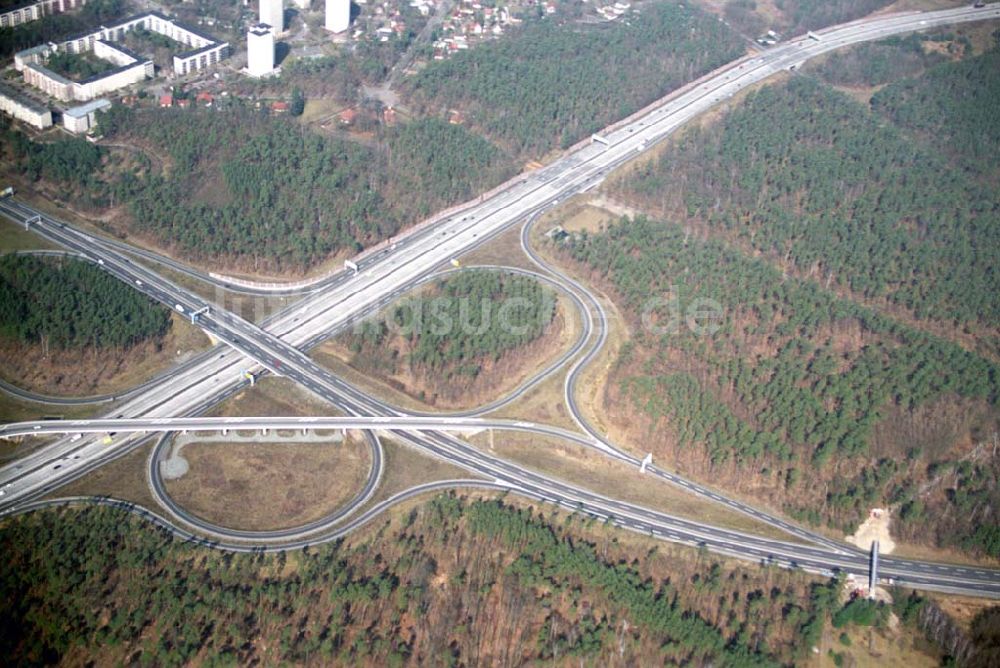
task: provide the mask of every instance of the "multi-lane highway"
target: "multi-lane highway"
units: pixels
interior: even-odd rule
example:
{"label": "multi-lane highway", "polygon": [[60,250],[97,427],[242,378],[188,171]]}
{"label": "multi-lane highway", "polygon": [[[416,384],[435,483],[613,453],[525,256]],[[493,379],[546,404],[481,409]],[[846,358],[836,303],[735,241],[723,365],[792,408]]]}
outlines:
{"label": "multi-lane highway", "polygon": [[[549,166],[521,179],[448,219],[398,240],[394,246],[367,257],[356,275],[341,273],[260,328],[218,309],[201,315],[198,323],[240,352],[221,351],[121,405],[112,417],[164,417],[193,414],[243,385],[244,355],[277,374],[289,376],[352,415],[399,414],[321,369],[300,351],[408,289],[442,263],[525,218],[599,182],[607,172],[667,136],[683,123],[747,86],[819,54],[844,45],[933,26],[1000,16],[1000,8],[968,9],[887,17],[826,30],[818,39],[800,38],[739,62],[664,101],[640,117],[602,134],[604,141],[580,147]],[[774,558],[775,546],[755,537],[727,536],[712,527],[698,525],[696,539],[669,516],[605,498],[539,475],[480,452],[445,433],[392,430],[393,436],[525,494],[611,517],[624,526],[681,541],[695,540],[711,549],[748,558]],[[39,232],[91,258],[110,272],[158,300],[191,313],[205,308],[206,302],[123,256],[118,247],[42,216],[32,224]],[[0,484],[9,485],[3,506],[34,497],[55,486],[61,478],[107,458],[107,448],[96,439],[80,439],[75,443],[66,438],[0,471]],[[885,574],[911,584],[942,589],[994,593],[1000,588],[995,571],[884,559]],[[863,569],[865,555],[793,526],[793,533],[818,543],[819,547],[780,547],[787,560],[820,572],[836,568]],[[711,498],[773,523],[780,521],[705,489]],[[14,202],[4,202],[3,211],[16,221],[33,218],[35,213]],[[68,455],[74,457],[61,474],[48,466]],[[607,455],[621,459],[622,452],[602,441]]]}
{"label": "multi-lane highway", "polygon": [[43,420],[0,424],[0,438],[14,438],[23,436],[70,435],[82,438],[83,434],[136,433],[140,434],[178,432],[278,431],[357,430],[400,430],[474,433],[489,429],[519,431],[562,438],[587,446],[594,446],[595,440],[566,429],[527,421],[497,418],[401,415],[397,416],[298,417],[203,417],[116,419]]}
{"label": "multi-lane highway", "polygon": [[[533,498],[543,499],[601,517],[607,517],[623,527],[680,542],[701,545],[721,553],[775,563],[790,564],[817,572],[840,570],[862,573],[866,567],[867,556],[844,546],[812,546],[769,540],[704,525],[605,497],[530,471],[481,452],[461,441],[438,432],[423,432],[416,434],[409,430],[385,428],[392,436],[481,475],[498,485]],[[900,582],[937,589],[1000,595],[1000,586],[994,571],[885,559],[883,574]],[[318,394],[330,397],[347,412],[352,414],[377,412],[381,407],[369,397],[355,395],[355,389],[334,384],[336,380],[326,374],[328,384],[308,379],[302,382],[313,383]],[[293,531],[294,537],[282,536],[276,544],[287,546],[319,540],[320,526],[304,537]],[[247,538],[238,532],[220,527],[219,546]],[[190,520],[182,516],[173,515],[175,523],[188,524]],[[163,288],[155,275],[151,277],[156,291]],[[71,457],[64,465],[68,469],[80,461]],[[106,423],[97,428],[106,429],[111,423]],[[297,376],[297,370],[290,365],[289,369]],[[359,507],[359,503],[351,506],[350,512]],[[39,471],[44,479],[49,472]]]}
{"label": "multi-lane highway", "polygon": [[[270,333],[217,308],[199,318],[199,325],[223,339],[253,359],[262,360],[272,370],[293,379],[350,415],[399,415],[400,411],[350,385],[319,366],[301,352]],[[107,449],[95,439],[76,442],[65,440],[32,454],[19,461],[11,473],[10,467],[0,470],[0,484],[7,490],[7,496],[0,499],[0,507],[8,506],[19,499],[32,496],[51,488],[54,479],[71,476],[78,470],[93,465],[93,458],[108,457]],[[197,296],[144,268],[62,223],[38,216],[32,226],[51,238],[84,254],[93,253],[97,263],[121,279],[163,303],[178,304],[190,314],[207,306]],[[200,407],[208,404],[202,382],[196,382],[189,388],[173,388],[169,385],[138,397],[117,409],[115,418],[131,418],[131,405],[145,401],[156,402],[147,417],[167,417],[180,414],[173,405],[195,391]],[[844,551],[843,545],[713,491],[706,493],[710,499],[783,529],[799,537],[822,544],[833,550]],[[448,445],[452,452],[441,455],[455,462],[456,451],[461,451],[467,461],[466,468],[482,473],[490,467],[486,456],[462,441],[442,434],[424,434],[419,440],[408,434],[403,439],[426,449],[433,437]],[[595,445],[614,458],[637,464],[632,456],[602,441],[594,441]],[[506,479],[513,484],[522,482],[515,475],[524,473],[511,468]],[[691,492],[700,493],[705,488],[686,481],[680,481]],[[208,362],[225,364],[226,352]],[[229,369],[233,376],[239,379],[238,369]],[[164,403],[158,391],[169,397]],[[90,243],[80,243],[80,237],[85,237]]]}
{"label": "multi-lane highway", "polygon": [[[544,483],[513,486],[502,481],[451,481],[415,488],[393,498],[397,501],[427,490],[461,486],[513,490],[525,496],[584,511],[628,529],[691,545],[704,546],[725,554],[824,573],[837,570],[862,575],[867,567],[867,555],[857,553],[836,554],[825,548],[759,538],[736,531],[706,527],[702,524],[593,495],[586,501],[574,501],[575,489],[558,481],[543,479]],[[510,429],[549,435],[563,435],[580,441],[581,437],[560,429],[524,422],[470,418],[414,418],[410,417],[344,418],[230,418],[223,417],[127,421],[101,420],[27,422],[9,427],[7,435],[30,433],[45,429],[49,433],[69,433],[75,430],[102,432],[112,426],[124,430],[147,431],[251,429],[291,430],[304,429],[370,429],[420,431],[430,429],[476,430],[485,428]],[[154,493],[170,515],[171,520],[122,503],[183,537],[208,536],[214,547],[241,550],[282,550],[331,540],[372,519],[374,506],[345,524],[344,520],[362,505],[353,502],[338,512],[309,524],[287,530],[256,532],[217,527],[186,512],[171,500],[163,488],[162,480],[154,479]],[[986,596],[1000,596],[1000,586],[995,571],[980,568],[921,563],[883,557],[883,576],[895,582],[947,591],[973,591]],[[356,498],[366,501],[372,488],[369,483]],[[151,473],[157,470],[158,457],[150,457]],[[31,502],[14,512],[42,506]],[[949,573],[947,584],[940,581],[943,573]],[[184,524],[198,532],[180,528]]]}

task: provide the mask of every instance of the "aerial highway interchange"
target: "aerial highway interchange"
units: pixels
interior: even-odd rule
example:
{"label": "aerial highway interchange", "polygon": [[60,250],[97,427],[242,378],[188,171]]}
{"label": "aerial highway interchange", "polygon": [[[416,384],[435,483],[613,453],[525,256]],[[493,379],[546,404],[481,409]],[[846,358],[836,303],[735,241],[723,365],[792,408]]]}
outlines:
{"label": "aerial highway interchange", "polygon": [[[610,128],[539,171],[517,177],[498,190],[433,224],[425,225],[357,261],[357,270],[344,271],[287,292],[303,294],[302,298],[257,326],[224,310],[133,260],[130,255],[161,261],[154,255],[79,230],[11,199],[0,203],[0,213],[90,260],[143,293],[185,314],[201,313],[195,322],[226,346],[220,346],[129,395],[108,417],[86,426],[32,424],[22,427],[33,432],[58,431],[71,434],[0,469],[0,508],[6,515],[53,503],[36,499],[122,453],[140,438],[125,432],[186,429],[178,416],[194,416],[246,386],[245,370],[262,368],[298,382],[364,426],[374,456],[373,475],[360,497],[328,522],[275,535],[248,535],[197,521],[158,492],[170,516],[134,509],[181,536],[208,535],[217,548],[248,550],[287,549],[334,538],[373,518],[393,501],[448,486],[476,486],[503,489],[609,519],[624,528],[738,557],[828,573],[836,570],[866,573],[868,555],[850,546],[813,533],[654,466],[644,467],[645,472],[780,528],[804,543],[775,541],[694,522],[594,494],[489,455],[446,432],[471,428],[513,428],[563,437],[640,468],[640,460],[610,443],[588,423],[575,402],[573,389],[580,372],[599,350],[606,334],[603,309],[584,287],[551,269],[530,251],[525,226],[521,244],[540,268],[553,274],[582,310],[586,336],[530,384],[574,359],[565,381],[565,399],[583,435],[525,422],[507,422],[473,417],[486,410],[469,412],[467,417],[414,417],[348,384],[314,362],[304,351],[397,298],[451,260],[516,224],[527,222],[568,196],[594,187],[613,169],[656,144],[689,120],[751,85],[823,53],[850,44],[936,26],[1000,17],[997,6],[887,16],[853,23],[787,41],[760,54],[748,56],[666,97],[639,115]],[[408,491],[353,516],[369,498],[383,467],[376,431],[476,473],[482,480],[447,481]],[[1000,573],[993,570],[882,557],[882,577],[915,587],[1000,597]],[[232,428],[287,429],[299,418],[269,418]],[[92,431],[117,433],[112,443],[83,435]],[[274,289],[225,285],[243,292],[275,293]],[[157,491],[156,462],[151,459],[150,480]],[[584,339],[594,339],[580,357]],[[223,278],[198,276],[222,285]],[[224,429],[218,421],[205,428]]]}

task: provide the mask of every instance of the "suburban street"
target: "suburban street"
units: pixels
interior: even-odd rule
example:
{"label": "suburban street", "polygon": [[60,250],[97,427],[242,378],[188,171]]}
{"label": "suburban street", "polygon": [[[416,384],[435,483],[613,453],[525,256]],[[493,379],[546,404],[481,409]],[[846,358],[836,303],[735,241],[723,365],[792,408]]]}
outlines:
{"label": "suburban street", "polygon": [[[316,364],[304,351],[384,306],[469,249],[599,183],[609,172],[659,142],[693,118],[756,83],[818,55],[846,45],[930,27],[1000,17],[1000,7],[982,7],[882,17],[828,29],[815,37],[800,37],[738,61],[663,100],[638,116],[607,130],[539,171],[522,175],[466,208],[364,256],[356,271],[344,270],[304,289],[304,297],[258,326],[239,318],[127,257],[134,249],[85,233],[10,199],[0,203],[0,213],[93,262],[116,277],[187,317],[227,347],[217,347],[131,395],[101,420],[60,423],[46,421],[3,427],[0,434],[70,434],[0,470],[0,509],[4,514],[39,507],[35,500],[70,479],[95,468],[147,432],[210,429],[364,429],[410,445],[482,477],[484,481],[447,482],[404,492],[398,497],[451,486],[481,486],[503,489],[610,520],[623,528],[737,557],[824,573],[838,571],[866,574],[868,555],[655,467],[647,473],[786,531],[809,544],[774,541],[690,521],[598,495],[489,455],[446,432],[482,429],[511,429],[568,439],[639,468],[640,460],[609,443],[587,421],[573,401],[575,377],[600,348],[607,329],[600,305],[584,304],[585,336],[579,345],[540,375],[542,379],[570,361],[596,330],[598,339],[577,359],[566,378],[566,397],[573,416],[585,435],[535,423],[452,416],[411,416],[372,397]],[[339,408],[347,418],[189,418],[246,387],[246,373],[263,370],[289,378]],[[879,563],[882,576],[910,586],[1000,598],[1000,571],[922,562],[884,556]],[[341,523],[371,497],[363,493],[333,520],[278,536],[246,536],[221,527],[193,526],[194,530],[212,535],[216,547],[241,550],[282,549],[333,539],[373,518],[391,499]],[[174,509],[169,518],[138,510],[180,536],[189,537],[191,520]],[[113,432],[111,443],[84,434]],[[582,301],[582,285],[566,285]],[[378,450],[377,436],[370,436],[371,448]],[[240,542],[261,539],[257,547]]]}

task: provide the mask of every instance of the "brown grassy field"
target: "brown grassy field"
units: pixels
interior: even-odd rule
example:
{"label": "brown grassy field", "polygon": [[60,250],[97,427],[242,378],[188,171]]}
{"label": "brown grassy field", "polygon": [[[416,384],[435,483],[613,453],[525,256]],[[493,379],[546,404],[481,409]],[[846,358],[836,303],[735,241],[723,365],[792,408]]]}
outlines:
{"label": "brown grassy field", "polygon": [[215,416],[229,416],[233,417],[250,416],[337,416],[341,413],[324,400],[301,387],[288,379],[271,376],[266,376],[258,381],[254,387],[248,388],[213,408],[209,414]]}
{"label": "brown grassy field", "polygon": [[53,249],[58,247],[39,236],[29,231],[5,218],[0,218],[0,251],[5,252],[24,250]]}
{"label": "brown grassy field", "polygon": [[321,518],[333,512],[356,495],[362,487],[372,464],[364,441],[348,439],[342,443],[282,442],[192,442],[183,446],[182,455],[189,463],[190,469],[182,478],[166,481],[166,489],[173,499],[198,516],[223,526],[248,530],[263,530],[293,527]]}

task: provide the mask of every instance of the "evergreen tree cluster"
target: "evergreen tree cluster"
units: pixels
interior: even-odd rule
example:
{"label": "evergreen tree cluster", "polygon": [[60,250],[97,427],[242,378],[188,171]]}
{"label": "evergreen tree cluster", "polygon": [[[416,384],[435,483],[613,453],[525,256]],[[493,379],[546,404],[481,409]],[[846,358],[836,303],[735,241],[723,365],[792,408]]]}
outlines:
{"label": "evergreen tree cluster", "polygon": [[347,336],[347,343],[356,355],[377,358],[366,362],[368,366],[392,367],[396,335],[406,341],[406,362],[412,370],[447,380],[455,375],[476,378],[487,361],[496,362],[505,354],[523,347],[542,336],[555,314],[555,297],[551,291],[529,277],[480,270],[463,272],[439,282],[430,290],[417,297],[404,300],[392,307],[386,319],[363,323],[361,331]]}
{"label": "evergreen tree cluster", "polygon": [[745,53],[742,39],[714,17],[685,3],[659,2],[642,5],[640,16],[627,16],[613,24],[588,25],[575,22],[564,24],[549,19],[527,23],[519,32],[459,53],[445,61],[434,61],[404,85],[413,104],[441,112],[454,108],[465,110],[471,124],[514,155],[540,156],[555,148],[564,148],[639,109],[685,83]]}
{"label": "evergreen tree cluster", "polygon": [[44,178],[51,181],[69,184],[76,186],[95,186],[95,176],[101,168],[105,154],[105,150],[81,138],[62,138],[46,142],[31,141],[23,133],[6,127],[0,136],[11,154],[12,161],[26,178],[33,179]]}
{"label": "evergreen tree cluster", "polygon": [[83,261],[41,259],[29,256],[0,255],[0,336],[30,343],[44,341],[49,345],[62,348],[95,347],[128,347],[141,341],[165,334],[170,325],[170,311],[96,267]]}
{"label": "evergreen tree cluster", "polygon": [[[710,128],[690,130],[653,162],[641,165],[615,185],[619,197],[677,223],[659,223],[640,216],[571,242],[567,252],[612,286],[634,321],[665,322],[671,315],[662,305],[671,294],[682,307],[699,299],[715,299],[725,310],[719,331],[702,337],[683,326],[663,335],[636,323],[636,339],[623,349],[616,374],[616,398],[642,417],[685,464],[766,485],[795,518],[848,530],[873,506],[898,507],[896,530],[901,537],[996,555],[999,466],[987,456],[955,463],[951,446],[965,435],[990,447],[1000,391],[994,330],[1000,316],[995,258],[1000,242],[996,164],[986,158],[997,142],[990,95],[999,91],[995,51],[962,62],[919,65],[925,77],[889,83],[869,109],[805,76],[759,90]],[[649,311],[651,297],[661,302]]]}
{"label": "evergreen tree cluster", "polygon": [[[771,469],[782,473],[788,490],[803,489],[799,479],[804,471],[827,482],[824,497],[798,494],[785,504],[791,514],[816,525],[826,521],[846,530],[874,505],[901,504],[898,529],[904,535],[994,554],[996,549],[995,515],[1000,469],[996,464],[963,464],[954,476],[945,474],[942,445],[921,455],[919,443],[880,444],[881,451],[914,449],[912,461],[902,462],[872,452],[875,429],[888,413],[909,414],[953,397],[987,402],[994,411],[1000,392],[1000,368],[990,360],[822,289],[814,281],[788,278],[763,259],[749,257],[720,241],[692,237],[681,227],[640,217],[615,224],[599,235],[585,235],[570,246],[573,257],[610,282],[635,321],[652,298],[667,296],[673,289],[681,306],[706,298],[717,300],[725,310],[720,330],[705,337],[682,326],[661,336],[636,322],[634,340],[622,350],[616,377],[621,393],[632,409],[649,420],[650,438],[669,436],[686,449],[695,444],[712,467],[734,466],[741,470]],[[913,497],[915,469],[922,479],[943,476],[948,482],[929,510]],[[863,346],[844,346],[845,337],[864,341]]]}
{"label": "evergreen tree cluster", "polygon": [[[53,663],[83,656],[97,663],[176,666],[194,663],[215,666],[266,664],[364,665],[573,663],[647,665],[668,663],[731,666],[787,665],[810,651],[800,640],[801,629],[810,624],[819,629],[838,608],[839,581],[814,585],[802,574],[726,565],[688,555],[682,558],[634,557],[591,518],[572,516],[561,527],[539,512],[492,500],[469,500],[442,494],[350,544],[332,543],[292,552],[265,555],[221,553],[179,540],[118,508],[45,511],[6,520],[0,530],[0,652],[15,665]],[[660,575],[650,577],[652,560]],[[504,632],[488,645],[498,627]]]}
{"label": "evergreen tree cluster", "polygon": [[321,137],[289,121],[267,117],[248,110],[132,110],[117,107],[102,118],[102,131],[108,136],[150,144],[170,155],[170,172],[141,178],[127,173],[110,187],[117,200],[128,202],[134,226],[201,258],[224,257],[257,262],[276,268],[305,268],[341,251],[352,254],[395,233],[433,211],[455,204],[509,177],[515,171],[510,160],[489,143],[459,127],[433,119],[420,119],[388,132],[383,143],[373,148],[355,142]]}
{"label": "evergreen tree cluster", "polygon": [[392,176],[387,186],[393,199],[409,197],[411,205],[410,214],[418,218],[428,216],[454,202],[468,200],[513,176],[517,170],[512,160],[491,143],[459,126],[437,118],[429,118],[405,124],[387,135],[387,170]]}
{"label": "evergreen tree cluster", "polygon": [[896,36],[875,42],[864,42],[847,49],[837,50],[816,61],[812,61],[806,66],[808,71],[813,72],[829,83],[841,86],[879,86],[919,75],[928,67],[946,60],[946,56],[936,49],[925,49],[926,42],[939,40],[941,36],[916,33],[904,36]]}
{"label": "evergreen tree cluster", "polygon": [[[1000,48],[994,48],[980,56],[955,62],[945,62],[932,67],[922,76],[914,78],[898,78],[873,96],[871,105],[874,112],[913,133],[945,155],[962,170],[962,177],[995,179],[1000,172],[996,158],[1000,151]],[[995,223],[998,216],[995,208],[991,212]],[[994,37],[1000,41],[1000,30]]]}
{"label": "evergreen tree cluster", "polygon": [[[884,300],[912,311],[918,318],[978,322],[992,327],[1000,323],[1000,274],[994,268],[1000,241],[1000,199],[991,183],[970,179],[942,157],[941,152],[894,126],[846,96],[805,77],[796,77],[783,86],[769,86],[751,95],[715,129],[693,131],[622,187],[623,192],[663,211],[679,211],[712,230],[736,237],[742,245],[828,285],[842,287],[867,300]],[[943,130],[958,145],[997,146],[996,106],[974,102],[954,131]],[[1000,96],[1000,76],[995,75],[997,53],[954,68],[979,72],[985,88]],[[937,127],[945,128],[955,116],[946,111],[951,102],[938,105]],[[919,89],[949,100],[955,91],[929,86]],[[906,116],[902,106],[895,105],[893,114]],[[892,92],[875,109],[886,108]]]}
{"label": "evergreen tree cluster", "polygon": [[[782,461],[804,456],[820,466],[834,456],[866,455],[872,428],[890,402],[912,408],[948,393],[996,401],[1000,394],[998,366],[949,342],[903,325],[872,310],[836,297],[810,280],[783,280],[781,273],[765,260],[748,257],[719,240],[691,239],[681,226],[642,218],[625,219],[598,235],[585,235],[571,244],[572,257],[610,280],[636,319],[652,297],[665,296],[674,289],[682,306],[698,299],[715,299],[726,311],[720,331],[704,337],[684,327],[661,337],[638,330],[637,347],[649,348],[660,364],[646,363],[648,373],[622,379],[624,393],[657,424],[663,417],[682,440],[707,443],[713,462],[755,459],[768,453]],[[852,351],[839,350],[833,332],[859,327],[868,334],[869,344]],[[681,353],[689,364],[688,370],[678,370],[671,353]],[[775,349],[774,355],[751,352],[763,341]],[[719,405],[721,395],[738,409],[734,412]]]}
{"label": "evergreen tree cluster", "polygon": [[[573,581],[587,591],[601,594],[615,605],[623,608],[630,620],[663,640],[661,661],[667,660],[681,664],[711,664],[725,666],[762,666],[779,665],[764,653],[754,651],[747,638],[729,638],[702,618],[679,607],[669,584],[658,585],[640,579],[634,569],[627,564],[609,565],[601,560],[594,546],[569,540],[526,511],[514,510],[499,502],[475,502],[467,511],[471,531],[498,537],[506,544],[519,547],[519,555],[506,572],[534,589],[558,591]],[[598,648],[614,634],[605,621],[590,618],[578,642],[569,648],[571,654],[587,655],[589,646]],[[544,628],[540,638],[543,647],[547,635]]]}
{"label": "evergreen tree cluster", "polygon": [[[555,312],[555,299],[551,292],[532,278],[521,276],[508,276],[488,271],[462,272],[438,285],[443,301],[442,318],[425,317],[421,329],[409,335],[412,344],[411,363],[437,369],[452,364],[473,363],[480,358],[497,359],[505,352],[519,348],[540,336],[551,322]],[[452,323],[447,327],[435,327],[441,321]]]}

